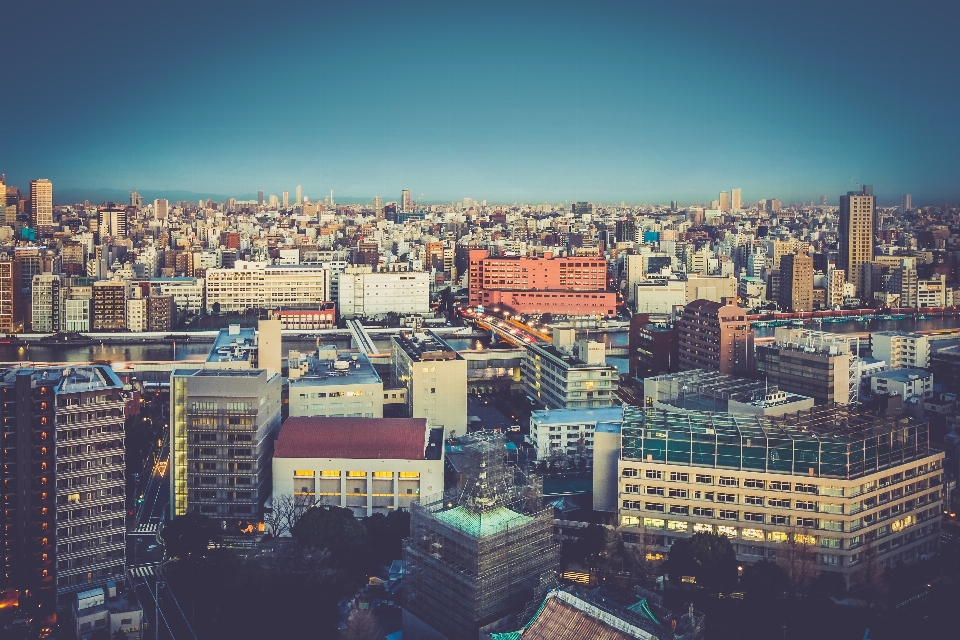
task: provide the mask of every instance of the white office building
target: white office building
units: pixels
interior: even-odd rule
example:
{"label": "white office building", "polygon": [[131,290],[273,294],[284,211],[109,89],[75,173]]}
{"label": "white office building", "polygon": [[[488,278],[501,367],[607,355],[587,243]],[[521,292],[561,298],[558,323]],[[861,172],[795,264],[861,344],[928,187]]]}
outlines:
{"label": "white office building", "polygon": [[623,412],[622,407],[608,407],[593,409],[569,409],[532,411],[530,419],[530,439],[535,449],[538,461],[557,457],[572,458],[582,456],[590,461],[593,457],[594,435],[598,423],[610,422],[617,423],[622,421]]}
{"label": "white office building", "polygon": [[374,317],[392,312],[400,314],[426,314],[430,312],[430,274],[423,272],[399,272],[373,273],[369,267],[350,267],[338,277],[338,309],[342,318],[365,317]]}
{"label": "white office building", "polygon": [[928,337],[920,334],[901,331],[881,331],[870,334],[871,351],[875,359],[885,361],[889,367],[893,369],[905,367],[923,369],[927,367],[930,354],[930,345]]}
{"label": "white office building", "polygon": [[206,272],[206,312],[240,312],[250,309],[293,309],[318,307],[329,299],[329,280],[327,271],[319,267],[303,265],[272,265],[267,262],[238,261],[233,269],[211,269]]}
{"label": "white office building", "polygon": [[382,380],[364,354],[338,354],[335,347],[327,347],[309,355],[291,350],[288,355],[289,413],[290,417],[354,417],[383,418],[384,389]]}

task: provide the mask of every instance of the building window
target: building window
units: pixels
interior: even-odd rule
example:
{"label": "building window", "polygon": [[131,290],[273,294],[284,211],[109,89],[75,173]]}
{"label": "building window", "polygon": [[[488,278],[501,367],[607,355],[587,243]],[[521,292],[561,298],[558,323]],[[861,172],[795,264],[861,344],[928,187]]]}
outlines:
{"label": "building window", "polygon": [[709,475],[700,474],[696,474],[695,479],[697,483],[704,484],[713,484],[713,476]]}
{"label": "building window", "polygon": [[719,512],[719,516],[721,519],[736,520],[738,515],[738,512],[734,510],[725,510],[721,509]]}
{"label": "building window", "polygon": [[665,512],[665,505],[661,503],[657,503],[647,502],[645,505],[645,509],[651,511]]}
{"label": "building window", "polygon": [[689,473],[674,472],[670,472],[670,480],[676,482],[689,482]]}
{"label": "building window", "polygon": [[652,479],[661,480],[663,477],[663,472],[659,470],[655,470],[647,469],[645,472],[645,477],[648,479]]}
{"label": "building window", "polygon": [[646,486],[646,493],[649,495],[654,495],[663,496],[665,495],[665,491],[663,487]]}

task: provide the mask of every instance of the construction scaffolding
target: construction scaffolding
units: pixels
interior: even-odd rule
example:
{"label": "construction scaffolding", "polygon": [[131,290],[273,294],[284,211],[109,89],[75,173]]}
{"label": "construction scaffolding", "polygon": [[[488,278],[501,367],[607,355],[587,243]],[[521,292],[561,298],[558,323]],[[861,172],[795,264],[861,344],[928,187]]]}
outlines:
{"label": "construction scaffolding", "polygon": [[[411,529],[403,553],[407,573],[404,579],[405,610],[438,633],[451,639],[478,637],[479,631],[501,621],[509,627],[515,624],[517,615],[538,595],[559,567],[559,549],[552,539],[552,510],[543,508],[541,488],[537,479],[523,477],[507,459],[503,436],[482,434],[465,446],[462,480],[460,487],[444,493],[423,497],[411,506]],[[426,636],[426,630],[410,628],[405,616],[404,631],[414,637]]]}

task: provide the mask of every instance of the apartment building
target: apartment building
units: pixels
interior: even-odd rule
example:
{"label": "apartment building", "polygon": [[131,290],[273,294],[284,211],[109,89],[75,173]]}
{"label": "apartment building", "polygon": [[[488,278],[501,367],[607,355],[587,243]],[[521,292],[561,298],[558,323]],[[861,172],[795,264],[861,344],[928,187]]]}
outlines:
{"label": "apartment building", "polygon": [[895,395],[900,397],[905,401],[921,402],[925,399],[930,399],[933,395],[933,374],[922,369],[901,368],[893,370],[878,372],[868,376],[869,384],[871,391],[874,395],[881,396]]}
{"label": "apartment building", "polygon": [[358,418],[290,417],[283,425],[278,435],[272,463],[274,505],[284,495],[309,504],[334,505],[352,510],[357,517],[364,517],[399,509],[406,509],[422,495],[432,495],[444,489],[443,427],[430,428],[424,418]]}
{"label": "apartment building", "polygon": [[467,421],[467,361],[436,334],[429,332],[424,334],[406,333],[393,337],[391,347],[394,379],[406,395],[406,417],[426,418],[430,426],[442,426],[449,432],[465,433]]}
{"label": "apartment building", "polygon": [[885,361],[891,369],[905,367],[923,369],[927,367],[931,352],[929,339],[927,336],[915,333],[902,331],[882,331],[871,333],[870,338],[871,353],[875,359]]}
{"label": "apartment building", "polygon": [[171,420],[171,468],[169,477],[171,492],[171,518],[195,511],[221,521],[239,520],[256,521],[271,490],[271,470],[274,441],[281,423],[281,380],[279,372],[272,373],[264,369],[214,369],[177,370],[171,374],[170,412]]}
{"label": "apartment building", "polygon": [[510,308],[519,313],[605,316],[611,317],[616,314],[616,293],[607,291],[607,263],[603,257],[556,257],[550,252],[544,252],[543,257],[518,257],[504,256],[492,257],[486,249],[469,250],[469,305],[491,308],[500,305]]}
{"label": "apartment building", "polygon": [[605,344],[583,341],[573,344],[572,339],[562,337],[563,332],[555,331],[554,344],[532,343],[526,345],[527,353],[522,364],[522,375],[527,394],[549,409],[582,409],[610,407],[616,400],[615,393],[619,384],[619,375],[616,368],[605,363]]}
{"label": "apartment building", "polygon": [[18,325],[18,319],[21,313],[19,309],[20,302],[19,297],[21,278],[19,260],[0,260],[0,332],[9,333],[15,331]]}
{"label": "apartment building", "polygon": [[779,302],[781,309],[797,312],[812,311],[814,307],[814,281],[813,259],[804,252],[782,256],[780,263],[780,279]]}
{"label": "apartment building", "polygon": [[678,334],[679,370],[706,369],[731,374],[751,374],[753,369],[753,330],[746,318],[746,310],[735,305],[735,298],[724,298],[722,302],[714,302],[707,300],[696,300],[687,305],[675,324]]}
{"label": "apartment building", "polygon": [[697,412],[674,412],[625,406],[618,478],[620,528],[628,541],[651,535],[659,552],[666,553],[675,540],[700,532],[716,533],[731,538],[740,563],[800,555],[812,571],[838,572],[850,587],[858,584],[860,568],[870,562],[893,567],[937,550],[943,495],[943,453],[930,448],[928,424],[890,415],[885,416],[833,406],[773,418]]}
{"label": "apartment building", "polygon": [[288,352],[289,417],[350,417],[383,418],[384,390],[382,380],[367,357],[362,354],[338,354],[336,347],[326,347],[312,354],[305,354],[295,351]]}
{"label": "apartment building", "polygon": [[31,327],[33,332],[48,333],[60,331],[62,327],[62,296],[63,278],[58,274],[48,274],[38,274],[33,277],[31,310],[32,318]]}
{"label": "apartment building", "polygon": [[337,279],[338,293],[338,308],[342,318],[373,317],[389,313],[408,314],[426,314],[430,312],[430,274],[425,272],[374,272],[367,266],[348,267]]}
{"label": "apartment building", "polygon": [[14,368],[0,374],[1,412],[5,445],[0,450],[0,487],[6,507],[0,514],[0,537],[4,570],[0,574],[0,592],[19,591],[20,606],[40,606],[53,611],[60,596],[122,579],[124,568],[125,502],[124,422],[126,400],[122,383],[108,366],[80,366],[43,368]]}
{"label": "apartment building", "polygon": [[130,288],[129,283],[122,281],[110,281],[102,280],[93,283],[92,292],[92,331],[122,330],[126,328],[126,304]]}
{"label": "apartment building", "polygon": [[172,296],[175,302],[178,313],[182,316],[188,313],[202,313],[205,308],[205,282],[203,278],[172,277],[168,278],[152,278],[149,282],[151,289],[163,296]]}
{"label": "apartment building", "polygon": [[327,270],[321,267],[306,265],[273,265],[267,262],[237,261],[232,269],[207,269],[205,282],[207,313],[222,312],[241,312],[250,309],[315,308],[329,299],[330,288]]}

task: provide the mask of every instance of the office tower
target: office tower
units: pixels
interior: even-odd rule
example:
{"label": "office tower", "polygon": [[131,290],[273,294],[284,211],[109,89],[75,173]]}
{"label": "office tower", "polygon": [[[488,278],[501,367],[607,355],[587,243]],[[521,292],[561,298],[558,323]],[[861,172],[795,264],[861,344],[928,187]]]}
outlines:
{"label": "office tower", "polygon": [[283,191],[282,194],[282,205],[284,209],[285,209],[289,208],[289,192],[287,191]]}
{"label": "office tower", "polygon": [[302,191],[302,187],[303,186],[299,185],[296,188],[296,205],[298,206],[302,205],[303,201]]}
{"label": "office tower", "polygon": [[411,208],[410,194],[410,190],[404,189],[401,194],[401,207],[400,212],[405,213],[410,212]]}
{"label": "office tower", "polygon": [[381,196],[375,196],[373,199],[373,208],[374,212],[378,217],[382,216],[383,212],[383,202]]}
{"label": "office tower", "polygon": [[675,212],[678,211],[678,201],[674,200],[672,200],[670,206],[671,210]]}
{"label": "office tower", "polygon": [[672,542],[703,532],[729,537],[740,563],[766,559],[804,562],[810,570],[839,575],[847,588],[862,587],[879,568],[910,563],[938,549],[940,516],[943,505],[943,453],[931,447],[930,424],[894,413],[880,414],[856,408],[822,406],[774,417],[695,411],[684,412],[625,406],[622,427],[622,449],[615,480],[620,496],[633,496],[620,502],[619,519],[620,531],[654,540],[653,553],[668,553]]}
{"label": "office tower", "polygon": [[781,208],[781,202],[777,199],[771,199],[766,201],[766,211],[769,213],[779,213]]}
{"label": "office tower", "polygon": [[718,206],[716,207],[722,212],[726,212],[730,211],[730,193],[726,191],[721,191],[719,194]]}
{"label": "office tower", "polygon": [[903,214],[912,209],[912,194],[905,194],[901,196],[900,205],[900,213]]}
{"label": "office tower", "polygon": [[422,496],[411,505],[410,537],[405,540],[403,552],[406,573],[404,579],[403,635],[414,638],[477,638],[485,626],[522,613],[530,602],[545,596],[543,586],[553,579],[559,565],[559,550],[552,540],[553,518],[549,509],[543,509],[539,483],[517,484],[515,473],[506,456],[503,435],[471,437],[464,445],[461,486],[448,492]]}
{"label": "office tower", "polygon": [[260,189],[257,196],[258,206],[263,206],[264,204],[264,192]]}
{"label": "office tower", "polygon": [[734,211],[740,211],[742,203],[741,188],[736,188],[731,190],[731,209]]}
{"label": "office tower", "polygon": [[391,345],[394,379],[406,388],[406,417],[426,418],[431,426],[443,426],[449,431],[465,432],[467,421],[467,361],[433,332],[417,335],[402,333],[392,339]]}
{"label": "office tower", "polygon": [[823,206],[827,206],[828,203],[826,195],[822,195],[820,198],[820,205]]}
{"label": "office tower", "polygon": [[18,327],[19,303],[22,280],[20,270],[21,266],[19,260],[1,260],[0,265],[0,333],[13,333]]}
{"label": "office tower", "polygon": [[776,329],[774,342],[756,346],[757,373],[781,390],[814,398],[817,404],[848,404],[857,402],[859,385],[858,360],[854,352],[858,348],[859,338],[855,336],[803,329],[781,327]]}
{"label": "office tower", "polygon": [[130,191],[130,206],[135,207],[138,209],[142,206],[142,196],[136,191]]}
{"label": "office tower", "polygon": [[58,597],[123,579],[125,522],[124,425],[127,399],[121,382],[109,366],[74,366],[43,368],[13,368],[0,375],[1,413],[5,444],[0,450],[0,487],[6,507],[0,512],[0,545],[4,571],[0,571],[0,591],[19,590],[19,606],[44,613],[55,610]]}
{"label": "office tower", "polygon": [[273,208],[278,207],[279,205],[279,201],[278,197],[274,194],[269,195],[269,206]]}
{"label": "office tower", "polygon": [[31,194],[31,226],[39,232],[51,232],[53,227],[53,207],[52,184],[48,179],[40,179],[38,180],[31,180],[30,184]]}
{"label": "office tower", "polygon": [[875,199],[870,185],[862,185],[860,192],[852,191],[840,198],[839,223],[839,267],[845,270],[848,282],[854,285],[856,297],[863,297],[867,289],[864,279],[863,265],[873,261]]}
{"label": "office tower", "polygon": [[168,201],[165,199],[156,199],[154,202],[155,217],[159,220],[165,219],[168,214]]}
{"label": "office tower", "polygon": [[781,258],[780,265],[780,297],[779,301],[781,309],[796,312],[813,311],[813,259],[805,251],[801,251],[796,254],[786,255]]}
{"label": "office tower", "polygon": [[258,521],[265,499],[270,495],[273,444],[281,423],[281,378],[279,372],[271,375],[264,369],[236,369],[174,370],[171,376],[170,408],[171,430],[170,516],[174,518],[195,511],[221,521]]}
{"label": "office tower", "polygon": [[98,208],[98,218],[99,222],[98,230],[101,240],[108,237],[119,239],[125,238],[127,231],[127,212],[125,208],[109,203],[106,205]]}
{"label": "office tower", "polygon": [[616,221],[616,227],[615,236],[617,242],[632,242],[636,240],[637,232],[636,222],[633,219],[625,218]]}
{"label": "office tower", "polygon": [[753,355],[753,330],[746,318],[746,309],[736,306],[736,298],[724,298],[721,303],[705,300],[696,300],[685,306],[680,318],[675,323],[678,335],[679,370],[705,369],[730,374],[751,374]]}

